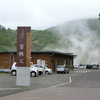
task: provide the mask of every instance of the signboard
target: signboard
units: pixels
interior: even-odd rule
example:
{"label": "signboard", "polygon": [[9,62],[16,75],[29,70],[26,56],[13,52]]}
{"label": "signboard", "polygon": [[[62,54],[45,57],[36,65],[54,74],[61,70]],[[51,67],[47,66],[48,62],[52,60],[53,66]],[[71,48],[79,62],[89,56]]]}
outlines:
{"label": "signboard", "polygon": [[30,67],[30,59],[31,55],[30,42],[30,35],[31,27],[18,27],[17,30],[17,66],[20,67]]}

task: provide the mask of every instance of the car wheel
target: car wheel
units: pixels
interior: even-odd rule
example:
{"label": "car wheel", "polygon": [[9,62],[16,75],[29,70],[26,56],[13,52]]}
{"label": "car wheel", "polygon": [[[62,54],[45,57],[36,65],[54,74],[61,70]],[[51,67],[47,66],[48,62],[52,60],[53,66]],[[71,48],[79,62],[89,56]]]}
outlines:
{"label": "car wheel", "polygon": [[15,70],[11,72],[12,76],[16,76],[16,71]]}
{"label": "car wheel", "polygon": [[49,74],[48,70],[47,72],[46,70],[45,74]]}
{"label": "car wheel", "polygon": [[31,73],[31,77],[35,77],[36,75],[36,73],[32,71]]}
{"label": "car wheel", "polygon": [[39,71],[39,75],[42,75],[44,73],[40,72]]}
{"label": "car wheel", "polygon": [[64,71],[64,74],[68,73],[66,72],[68,71]]}
{"label": "car wheel", "polygon": [[69,73],[69,71],[66,72]]}
{"label": "car wheel", "polygon": [[53,73],[48,73],[50,75]]}
{"label": "car wheel", "polygon": [[59,73],[57,70],[57,75]]}

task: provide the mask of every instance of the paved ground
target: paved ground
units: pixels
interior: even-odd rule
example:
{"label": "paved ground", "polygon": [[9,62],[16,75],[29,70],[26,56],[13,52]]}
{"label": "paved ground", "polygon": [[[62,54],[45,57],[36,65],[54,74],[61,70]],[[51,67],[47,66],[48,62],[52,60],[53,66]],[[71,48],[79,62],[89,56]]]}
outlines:
{"label": "paved ground", "polygon": [[49,87],[59,84],[61,84],[69,81],[69,75],[71,74],[55,74],[53,73],[52,75],[48,75],[44,74],[40,76],[36,77],[31,77],[31,86],[27,87],[23,86],[25,87],[21,86],[16,86],[16,76],[11,76],[11,74],[0,74],[0,97],[12,94],[18,93],[24,91],[37,89]]}
{"label": "paved ground", "polygon": [[34,90],[23,92],[12,95],[7,96],[3,97],[0,97],[0,100],[100,100],[100,89],[96,89],[90,88],[91,89],[85,88],[70,88],[60,87],[56,87],[54,88],[46,88]]}
{"label": "paved ground", "polygon": [[[1,74],[0,72],[0,97],[13,94],[25,91],[39,89],[43,88],[50,87],[60,84],[62,84],[68,82],[69,82],[69,77],[73,77],[72,78],[74,82],[74,77],[78,80],[79,78],[79,73],[81,76],[81,74],[84,75],[81,73],[86,73],[86,71],[72,71],[68,74],[59,74],[53,73],[52,75],[48,75],[44,74],[37,77],[31,77],[31,86],[28,87],[16,86],[16,76],[13,76],[10,74],[5,73],[7,74]],[[78,73],[78,74],[74,74],[77,73]]]}
{"label": "paved ground", "polygon": [[[100,71],[94,71],[84,72],[84,69],[83,71],[73,72],[72,72],[69,74],[54,74],[50,76],[44,75],[37,78],[32,78],[31,81],[32,86],[28,88],[30,89],[31,88],[33,89],[29,91],[20,92],[16,94],[11,95],[2,97],[0,97],[0,100],[56,100],[54,99],[59,100],[100,100],[100,80],[99,75],[100,77]],[[58,84],[63,84],[63,85],[52,87],[50,87]],[[72,82],[68,81],[70,76],[72,80]],[[21,86],[19,90],[22,90],[26,88],[24,87],[23,89]],[[18,89],[20,87],[14,87]],[[67,83],[71,82],[69,83],[71,84],[67,84]],[[36,86],[37,88],[33,87]],[[5,74],[4,76],[6,76]],[[9,77],[8,75],[7,77]],[[65,82],[66,84],[64,84]],[[6,87],[5,89],[7,89]],[[3,91],[2,89],[1,91]],[[47,87],[49,88],[46,88]]]}

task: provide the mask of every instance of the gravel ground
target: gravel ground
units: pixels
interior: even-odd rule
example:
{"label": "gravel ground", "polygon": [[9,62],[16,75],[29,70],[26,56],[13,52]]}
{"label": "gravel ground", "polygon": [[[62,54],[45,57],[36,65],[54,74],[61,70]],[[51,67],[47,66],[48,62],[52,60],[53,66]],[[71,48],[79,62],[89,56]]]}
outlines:
{"label": "gravel ground", "polygon": [[70,74],[57,74],[53,73],[52,75],[48,75],[44,74],[37,77],[31,77],[31,86],[26,86],[28,87],[22,86],[16,86],[16,76],[12,76],[11,74],[6,74],[8,73],[2,74],[0,72],[0,97],[9,95],[25,91],[36,89],[44,88],[49,87],[60,84],[65,83],[69,81],[69,78]]}

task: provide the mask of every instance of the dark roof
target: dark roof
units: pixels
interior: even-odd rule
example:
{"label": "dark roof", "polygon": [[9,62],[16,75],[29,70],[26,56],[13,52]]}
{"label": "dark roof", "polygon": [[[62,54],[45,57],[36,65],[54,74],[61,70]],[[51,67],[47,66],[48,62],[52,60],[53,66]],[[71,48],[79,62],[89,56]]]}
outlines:
{"label": "dark roof", "polygon": [[[30,53],[45,53],[58,54],[65,55],[72,56],[76,57],[77,55],[72,54],[74,53],[67,53],[55,51],[33,51]],[[0,51],[0,53],[16,53],[16,51]]]}
{"label": "dark roof", "polygon": [[73,56],[77,56],[72,53],[63,53],[65,52],[61,53],[63,52],[53,51],[32,51],[32,53],[46,53],[57,54],[66,55]]}

